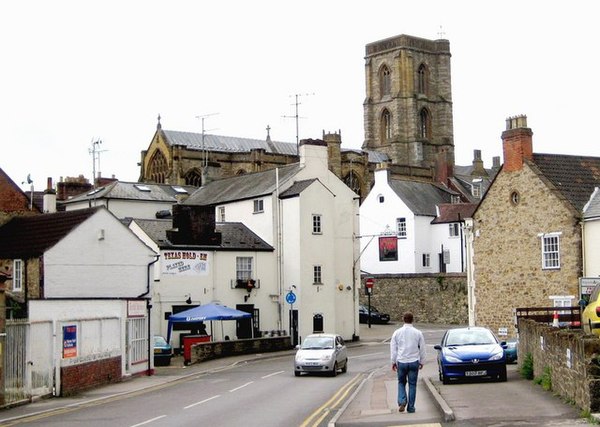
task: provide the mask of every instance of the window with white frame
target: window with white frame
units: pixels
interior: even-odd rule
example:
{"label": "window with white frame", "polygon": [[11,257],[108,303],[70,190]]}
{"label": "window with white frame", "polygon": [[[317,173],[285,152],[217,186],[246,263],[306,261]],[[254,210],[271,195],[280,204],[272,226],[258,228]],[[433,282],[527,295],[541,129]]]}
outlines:
{"label": "window with white frame", "polygon": [[218,222],[225,222],[225,208],[224,206],[220,206],[219,208],[218,206]]}
{"label": "window with white frame", "polygon": [[316,284],[322,284],[322,267],[319,265],[314,265],[313,268],[313,283]]}
{"label": "window with white frame", "polygon": [[19,259],[15,259],[13,262],[13,273],[12,275],[13,291],[19,292],[23,290],[23,261]]}
{"label": "window with white frame", "polygon": [[423,253],[422,256],[422,266],[427,268],[430,267],[430,254],[428,253]]}
{"label": "window with white frame", "polygon": [[400,238],[407,238],[407,235],[406,218],[401,217],[403,218],[397,218],[396,221],[397,236]]}
{"label": "window with white frame", "polygon": [[541,236],[542,252],[542,269],[560,269],[560,233],[551,233],[549,234],[545,234]]}
{"label": "window with white frame", "polygon": [[552,301],[552,306],[555,307],[569,307],[573,306],[573,302],[575,297],[572,295],[560,295],[556,296],[549,296]]}
{"label": "window with white frame", "polygon": [[262,199],[257,199],[253,201],[254,207],[253,213],[260,213],[264,212],[264,203]]}
{"label": "window with white frame", "polygon": [[253,257],[236,257],[236,280],[251,280],[253,277]]}
{"label": "window with white frame", "polygon": [[449,236],[452,237],[456,237],[460,235],[460,228],[459,223],[450,223],[449,226]]}
{"label": "window with white frame", "polygon": [[322,234],[322,218],[320,214],[313,214],[312,217],[312,233],[315,234]]}

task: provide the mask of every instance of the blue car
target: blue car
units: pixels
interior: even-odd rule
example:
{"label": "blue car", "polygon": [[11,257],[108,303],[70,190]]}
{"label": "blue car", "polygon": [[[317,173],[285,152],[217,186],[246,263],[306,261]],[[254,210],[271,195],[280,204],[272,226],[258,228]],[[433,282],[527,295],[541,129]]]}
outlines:
{"label": "blue car", "polygon": [[506,344],[507,344],[505,351],[506,363],[516,363],[518,358],[518,341],[515,337],[511,339],[507,340]]}
{"label": "blue car", "polygon": [[433,346],[438,352],[437,359],[438,363],[439,377],[443,384],[448,384],[453,380],[463,380],[483,378],[491,378],[500,381],[507,381],[507,375],[505,351],[507,346],[505,342],[500,342],[496,336],[489,329],[482,327],[467,327],[463,328],[456,328],[447,330],[442,339],[441,344]]}

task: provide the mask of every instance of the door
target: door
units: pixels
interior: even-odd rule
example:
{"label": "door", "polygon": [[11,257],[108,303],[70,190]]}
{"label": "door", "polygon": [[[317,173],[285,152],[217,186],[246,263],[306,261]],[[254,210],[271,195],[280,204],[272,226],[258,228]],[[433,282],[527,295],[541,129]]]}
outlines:
{"label": "door", "polygon": [[[236,320],[236,335],[238,339],[253,338],[253,317]],[[238,304],[235,309],[254,315],[254,304]]]}

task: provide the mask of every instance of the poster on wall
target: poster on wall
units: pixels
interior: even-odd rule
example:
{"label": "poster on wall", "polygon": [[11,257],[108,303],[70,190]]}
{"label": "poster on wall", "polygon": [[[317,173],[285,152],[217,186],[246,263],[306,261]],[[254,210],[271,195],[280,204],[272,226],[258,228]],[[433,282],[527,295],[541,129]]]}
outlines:
{"label": "poster on wall", "polygon": [[208,252],[198,251],[161,251],[161,262],[162,274],[169,275],[199,276],[208,275],[209,271],[208,258]]}
{"label": "poster on wall", "polygon": [[379,237],[379,255],[380,261],[398,261],[397,240],[396,236],[392,236],[390,237]]}
{"label": "poster on wall", "polygon": [[67,326],[63,326],[63,358],[71,358],[77,356],[77,325],[69,325]]}

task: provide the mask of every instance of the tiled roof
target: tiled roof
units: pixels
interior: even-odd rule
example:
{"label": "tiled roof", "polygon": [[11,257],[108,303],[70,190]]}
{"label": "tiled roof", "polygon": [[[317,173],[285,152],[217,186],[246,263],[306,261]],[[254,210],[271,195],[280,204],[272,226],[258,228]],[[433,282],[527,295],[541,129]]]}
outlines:
{"label": "tiled roof", "polygon": [[554,186],[577,211],[581,212],[594,191],[595,187],[600,186],[600,157],[593,157],[577,156],[554,154],[543,154],[533,153],[533,162],[540,171]]}
{"label": "tiled roof", "polygon": [[293,197],[298,195],[304,190],[310,186],[314,182],[319,180],[316,179],[310,179],[306,180],[298,181],[286,190],[281,193],[280,196],[281,199]]}
{"label": "tiled roof", "polygon": [[0,228],[0,258],[8,259],[21,258],[27,258],[39,256],[57,243],[76,227],[104,207],[97,207],[66,212],[51,213],[33,216],[23,216],[15,217]]}
{"label": "tiled roof", "polygon": [[442,204],[438,205],[439,215],[430,223],[434,224],[458,222],[462,222],[466,218],[472,218],[474,212],[478,205],[474,203],[451,203],[449,204]]}
{"label": "tiled roof", "polygon": [[[273,193],[277,188],[277,178],[280,186],[291,178],[301,169],[299,163],[295,163],[281,167],[261,172],[252,173],[213,181],[198,189],[187,199],[182,203],[186,205],[199,205],[204,206],[213,205],[258,197]],[[278,169],[278,177],[276,173]]]}
{"label": "tiled roof", "polygon": [[401,180],[390,180],[389,185],[415,215],[437,216],[436,206],[445,203],[450,203],[453,195],[458,194],[435,184],[415,181]]}
{"label": "tiled roof", "polygon": [[[225,223],[216,223],[215,227],[217,232],[222,233],[222,241],[219,248],[225,250],[261,250],[270,251],[274,248],[263,240],[243,224],[238,222],[227,222]],[[167,238],[166,231],[172,229],[172,219],[165,220],[159,219],[154,220],[140,219],[133,219],[147,235],[156,243],[161,247],[171,247],[172,245]]]}
{"label": "tiled roof", "polygon": [[64,202],[66,204],[87,200],[98,199],[114,199],[133,200],[166,202],[177,203],[177,194],[191,194],[199,187],[189,186],[181,186],[165,184],[158,184],[131,182],[115,181],[96,189],[76,196]]}

